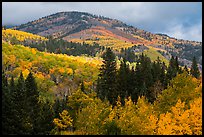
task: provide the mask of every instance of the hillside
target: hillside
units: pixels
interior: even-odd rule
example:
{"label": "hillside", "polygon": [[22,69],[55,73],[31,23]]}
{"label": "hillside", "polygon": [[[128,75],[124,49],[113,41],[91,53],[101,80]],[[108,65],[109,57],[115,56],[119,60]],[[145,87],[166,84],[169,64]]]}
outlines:
{"label": "hillside", "polygon": [[[101,59],[97,58],[92,58],[81,56],[69,56],[61,54],[57,54],[41,52],[33,48],[26,47],[22,45],[11,45],[6,42],[2,42],[2,69],[6,71],[7,78],[8,77],[14,76],[14,78],[18,77],[22,70],[24,77],[26,77],[31,69],[37,79],[38,86],[43,91],[45,91],[40,94],[45,94],[46,98],[50,95],[55,95],[60,96],[65,94],[69,95],[77,89],[83,79],[85,86],[90,87],[97,78],[98,73],[98,69],[101,63]],[[67,92],[67,86],[69,86],[69,90]]]}
{"label": "hillside", "polygon": [[[116,50],[120,50],[121,48],[125,48],[139,45],[150,46],[154,50],[163,56],[169,61],[171,55],[178,56],[180,61],[181,65],[186,65],[190,67],[193,56],[196,56],[200,70],[202,67],[202,42],[191,41],[187,40],[176,39],[164,34],[154,34],[141,29],[130,26],[118,20],[105,17],[82,12],[77,12],[61,12],[41,18],[37,20],[26,23],[19,26],[15,27],[15,29],[24,31],[29,32],[43,36],[48,36],[50,35],[56,38],[61,38],[68,41],[79,42],[84,42],[90,44],[97,43],[102,46],[111,47]],[[138,52],[144,52],[139,50]]]}
{"label": "hillside", "polygon": [[2,40],[6,41],[10,40],[12,42],[18,41],[21,42],[28,41],[33,42],[37,42],[49,40],[47,38],[37,35],[30,33],[26,33],[28,32],[21,31],[10,29],[3,29],[2,32]]}
{"label": "hillside", "polygon": [[[162,56],[164,50],[159,53],[154,46],[146,45],[135,45],[126,49],[118,47],[113,48],[114,52],[109,48],[105,48],[94,43],[85,44],[85,42],[79,43],[68,42],[60,39],[47,38],[21,31],[7,29],[2,31],[2,82],[3,126],[4,124],[3,134],[20,134],[73,135],[105,134],[106,135],[114,134],[118,135],[127,134],[139,135],[150,134],[154,135],[177,134],[202,134],[202,83],[200,73],[192,72],[187,69],[180,66],[177,59],[172,57],[168,66],[164,65],[169,61]],[[95,52],[94,54],[89,52],[90,50]],[[120,57],[126,58],[120,61]],[[158,60],[154,62],[150,60]],[[167,123],[166,121],[173,121]]]}

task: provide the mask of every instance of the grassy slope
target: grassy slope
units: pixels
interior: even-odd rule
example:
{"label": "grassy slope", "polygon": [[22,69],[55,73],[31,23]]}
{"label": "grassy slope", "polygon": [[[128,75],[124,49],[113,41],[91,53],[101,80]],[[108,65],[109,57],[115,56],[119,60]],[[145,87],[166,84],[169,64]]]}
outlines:
{"label": "grassy slope", "polygon": [[151,61],[156,61],[158,57],[159,57],[161,61],[165,61],[163,62],[168,66],[169,65],[169,61],[159,53],[153,48],[148,47],[150,48],[149,49],[144,51],[144,55],[145,53],[149,58],[150,56]]}

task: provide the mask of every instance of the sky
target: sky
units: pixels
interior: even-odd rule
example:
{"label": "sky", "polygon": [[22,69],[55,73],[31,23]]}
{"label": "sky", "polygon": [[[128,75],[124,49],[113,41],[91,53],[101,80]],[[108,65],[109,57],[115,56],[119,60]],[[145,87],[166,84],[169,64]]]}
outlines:
{"label": "sky", "polygon": [[40,18],[46,16],[59,12],[66,11],[77,11],[86,12],[97,15],[101,15],[107,17],[120,20],[129,25],[154,33],[162,33],[178,39],[192,40],[197,41],[202,41],[202,2],[2,2],[2,25],[18,25],[32,21]]}

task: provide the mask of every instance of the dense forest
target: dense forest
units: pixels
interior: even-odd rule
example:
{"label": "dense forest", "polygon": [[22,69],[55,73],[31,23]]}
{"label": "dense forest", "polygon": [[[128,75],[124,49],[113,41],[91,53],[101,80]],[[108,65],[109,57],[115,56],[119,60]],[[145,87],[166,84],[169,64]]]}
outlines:
{"label": "dense forest", "polygon": [[117,52],[110,48],[103,47],[99,45],[89,45],[85,43],[81,43],[68,42],[58,39],[39,37],[32,35],[27,36],[27,34],[12,36],[14,35],[2,36],[2,105],[2,133],[14,135],[174,135],[178,134],[197,135],[202,135],[202,79],[196,58],[192,58],[192,63],[191,68],[180,66],[177,56],[172,56],[168,65],[158,57],[154,62],[144,53],[137,55],[130,52],[137,47],[127,48]]}

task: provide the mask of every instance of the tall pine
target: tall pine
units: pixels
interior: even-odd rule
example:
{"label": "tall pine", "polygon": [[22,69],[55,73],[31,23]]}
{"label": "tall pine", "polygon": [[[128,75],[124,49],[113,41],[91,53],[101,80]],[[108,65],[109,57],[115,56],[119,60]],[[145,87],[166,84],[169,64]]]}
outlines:
{"label": "tall pine", "polygon": [[129,90],[127,89],[129,89],[131,85],[129,85],[130,83],[129,84],[130,80],[129,81],[130,77],[130,74],[129,65],[126,64],[126,60],[125,59],[121,61],[120,67],[118,71],[117,80],[117,90],[118,94],[117,95],[121,97],[121,100],[124,105],[124,98],[128,96]]}
{"label": "tall pine", "polygon": [[21,72],[19,77],[13,94],[12,95],[12,114],[14,114],[12,120],[11,119],[12,127],[12,132],[10,134],[22,135],[29,134],[30,134],[30,122],[28,120],[28,116],[25,110],[26,108],[26,103],[27,105],[26,98],[27,98],[25,90],[25,83],[24,78],[22,72]]}
{"label": "tall pine", "polygon": [[97,93],[100,98],[103,99],[107,98],[109,100],[111,104],[114,104],[117,98],[116,83],[116,66],[115,55],[110,48],[107,48],[105,53],[104,53],[102,57],[104,58],[103,63],[100,69],[100,72],[97,84]]}
{"label": "tall pine", "polygon": [[2,129],[2,133],[5,134],[9,134],[10,130],[11,123],[10,122],[9,116],[11,115],[10,112],[10,103],[11,99],[10,101],[9,89],[8,89],[9,87],[7,78],[3,70],[2,75],[2,126],[3,124]]}
{"label": "tall pine", "polygon": [[175,59],[174,56],[172,56],[169,62],[169,65],[167,69],[167,79],[168,83],[169,83],[171,79],[175,77],[178,73],[181,73],[181,67],[180,69],[178,59],[177,55]]}
{"label": "tall pine", "polygon": [[27,99],[26,97],[27,104],[27,108],[26,109],[28,113],[29,118],[31,125],[31,134],[36,135],[34,134],[38,134],[38,128],[41,128],[39,127],[38,127],[40,107],[39,100],[38,102],[39,98],[39,92],[37,88],[37,83],[36,85],[35,78],[33,76],[32,72],[30,72],[27,77],[25,81],[25,87]]}
{"label": "tall pine", "polygon": [[195,57],[194,55],[192,62],[191,68],[190,72],[193,77],[198,78],[200,77],[200,71],[199,71],[197,62]]}

